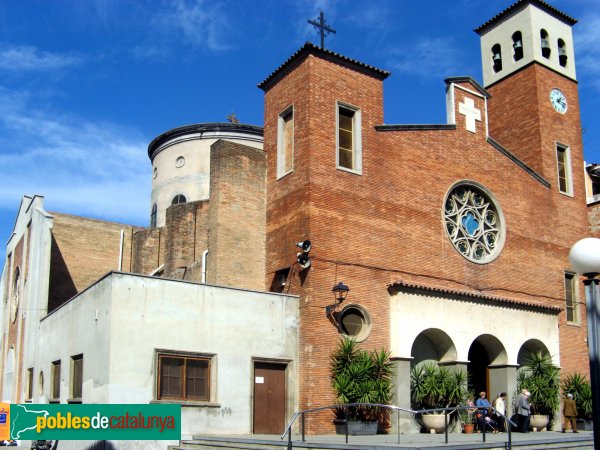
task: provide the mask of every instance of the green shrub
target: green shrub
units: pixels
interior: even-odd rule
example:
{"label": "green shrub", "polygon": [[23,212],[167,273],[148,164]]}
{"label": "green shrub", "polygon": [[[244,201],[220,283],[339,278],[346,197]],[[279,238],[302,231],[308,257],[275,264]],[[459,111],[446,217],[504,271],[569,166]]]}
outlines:
{"label": "green shrub", "polygon": [[[332,386],[339,404],[358,403],[391,404],[392,396],[391,392],[392,366],[389,358],[390,354],[384,350],[376,351],[359,350],[355,340],[345,337],[341,341],[339,347],[331,356],[330,366]],[[348,408],[349,418],[357,420],[375,420],[382,417],[379,408],[360,406]],[[340,408],[336,413],[339,419],[346,417],[344,411]]]}
{"label": "green shrub", "polygon": [[411,388],[411,406],[414,410],[445,408],[455,406],[464,405],[467,398],[467,388],[468,378],[466,373],[462,371],[451,371],[445,367],[440,367],[434,363],[429,363],[416,366],[411,371],[410,390]]}
{"label": "green shrub", "polygon": [[562,387],[563,395],[570,393],[572,394],[577,406],[578,415],[583,418],[589,418],[592,414],[592,396],[591,385],[587,377],[580,373],[576,372],[565,377],[565,378],[562,382]]}
{"label": "green shrub", "polygon": [[527,354],[523,365],[517,373],[517,386],[518,392],[514,399],[518,399],[519,392],[523,389],[527,389],[531,394],[529,399],[532,414],[548,415],[551,421],[560,404],[559,396],[560,390],[560,372],[558,367],[553,364],[551,356],[540,352],[536,352]]}

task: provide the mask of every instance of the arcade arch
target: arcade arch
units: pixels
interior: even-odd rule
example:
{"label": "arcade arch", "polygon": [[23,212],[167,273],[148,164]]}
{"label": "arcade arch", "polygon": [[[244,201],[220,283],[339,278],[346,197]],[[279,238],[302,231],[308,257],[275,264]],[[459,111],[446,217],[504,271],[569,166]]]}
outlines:
{"label": "arcade arch", "polygon": [[457,355],[456,348],[451,338],[442,330],[434,328],[430,328],[421,332],[415,339],[412,346],[411,351],[412,360],[411,367],[414,367],[420,364],[428,362],[447,363],[456,361]]}

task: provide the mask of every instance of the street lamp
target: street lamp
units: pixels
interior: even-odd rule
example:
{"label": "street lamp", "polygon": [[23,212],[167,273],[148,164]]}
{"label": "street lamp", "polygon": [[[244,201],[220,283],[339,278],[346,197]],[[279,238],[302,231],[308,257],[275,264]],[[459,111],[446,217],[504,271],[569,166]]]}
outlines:
{"label": "street lamp", "polygon": [[569,260],[575,271],[586,277],[584,281],[586,297],[587,324],[590,376],[592,395],[592,407],[594,442],[594,447],[600,450],[600,334],[600,294],[599,285],[600,281],[597,277],[600,273],[600,239],[592,238],[585,238],[574,244],[569,253]]}

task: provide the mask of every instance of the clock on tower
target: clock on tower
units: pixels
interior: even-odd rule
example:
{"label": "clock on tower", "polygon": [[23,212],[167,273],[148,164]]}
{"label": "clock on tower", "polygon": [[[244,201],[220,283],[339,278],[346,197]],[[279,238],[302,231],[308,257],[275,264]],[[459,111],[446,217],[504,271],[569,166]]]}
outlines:
{"label": "clock on tower", "polygon": [[475,30],[480,36],[484,84],[491,96],[488,105],[489,135],[546,180],[554,192],[572,197],[585,194],[573,188],[573,168],[582,167],[582,146],[572,29],[577,21],[545,2],[538,0],[520,0]]}

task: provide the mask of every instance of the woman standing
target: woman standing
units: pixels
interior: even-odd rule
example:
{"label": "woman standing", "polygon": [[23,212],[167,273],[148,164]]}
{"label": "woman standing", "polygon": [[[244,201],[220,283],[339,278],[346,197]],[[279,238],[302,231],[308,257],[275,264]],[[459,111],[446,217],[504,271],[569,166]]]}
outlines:
{"label": "woman standing", "polygon": [[495,410],[495,414],[496,418],[495,419],[498,425],[499,431],[505,432],[506,427],[506,398],[507,394],[505,392],[501,392],[495,400],[493,406]]}

